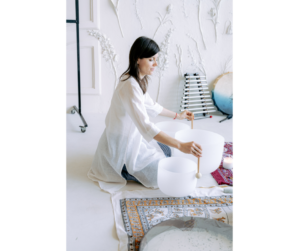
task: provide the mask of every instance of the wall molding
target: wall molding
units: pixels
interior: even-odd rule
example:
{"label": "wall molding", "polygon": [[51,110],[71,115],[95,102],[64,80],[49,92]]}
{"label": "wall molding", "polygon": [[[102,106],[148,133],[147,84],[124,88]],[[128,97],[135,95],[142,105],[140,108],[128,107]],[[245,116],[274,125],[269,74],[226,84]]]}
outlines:
{"label": "wall molding", "polygon": [[[99,44],[94,42],[90,42],[87,44],[81,43],[80,47],[81,57],[81,66],[80,64],[81,72],[80,71],[81,79],[81,94],[83,95],[87,95],[91,94],[96,95],[100,95],[101,93],[101,89],[100,80],[101,82],[100,73],[101,69],[100,52]],[[84,71],[82,71],[83,67],[84,60],[82,60],[84,57],[82,53],[90,53],[85,50],[86,49],[90,49],[91,55],[91,76],[88,76],[84,75]],[[75,83],[74,79],[78,80],[77,79],[77,68],[76,68],[73,73],[74,74],[72,80],[68,80],[67,83],[67,94],[76,94],[78,93],[77,86],[77,80],[76,83]],[[86,77],[91,77],[92,81],[92,83],[91,87],[86,87],[84,83]],[[74,51],[74,59],[76,55],[76,53],[75,46],[72,46],[71,50]],[[71,81],[74,82],[74,83],[69,82]],[[87,63],[86,61],[85,64]]]}
{"label": "wall molding", "polygon": [[[80,29],[100,29],[100,0],[90,0],[88,6],[89,4],[89,7],[85,6],[85,8],[89,8],[89,12],[88,10],[89,15],[88,16],[82,15],[80,17]],[[79,1],[83,3],[81,4],[86,4],[85,1]]]}

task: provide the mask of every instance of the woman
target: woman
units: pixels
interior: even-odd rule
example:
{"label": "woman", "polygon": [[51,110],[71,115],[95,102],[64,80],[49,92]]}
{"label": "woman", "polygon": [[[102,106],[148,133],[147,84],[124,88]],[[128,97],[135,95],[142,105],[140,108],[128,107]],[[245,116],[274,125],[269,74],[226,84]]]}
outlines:
{"label": "woman", "polygon": [[148,76],[152,74],[157,64],[156,60],[158,55],[159,49],[158,45],[151,39],[144,37],[140,37],[134,43],[131,48],[129,58],[129,68],[121,75],[119,83],[113,95],[108,113],[105,120],[106,127],[100,139],[93,162],[92,166],[88,173],[88,177],[94,181],[98,181],[101,188],[109,192],[114,192],[126,185],[126,180],[134,180],[147,187],[153,188],[157,188],[157,177],[158,161],[166,157],[170,157],[171,152],[169,146],[176,148],[183,152],[192,154],[196,157],[201,157],[201,146],[193,142],[181,142],[169,136],[160,130],[156,125],[149,121],[149,116],[155,117],[159,115],[181,120],[186,118],[191,120],[193,115],[190,111],[185,111],[179,114],[168,110],[152,100],[147,92],[148,80]]}

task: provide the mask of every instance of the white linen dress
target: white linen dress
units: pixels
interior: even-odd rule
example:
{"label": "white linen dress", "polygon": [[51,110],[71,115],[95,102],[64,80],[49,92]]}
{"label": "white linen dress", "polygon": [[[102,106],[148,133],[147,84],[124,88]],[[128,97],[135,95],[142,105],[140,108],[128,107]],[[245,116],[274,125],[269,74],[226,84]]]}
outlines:
{"label": "white linen dress", "polygon": [[[104,190],[111,193],[116,191],[125,186],[127,182],[120,174],[125,163],[128,173],[136,178],[145,186],[151,188],[157,188],[157,176],[158,162],[166,156],[153,138],[160,132],[159,128],[149,120],[149,116],[154,117],[161,113],[163,107],[153,101],[147,92],[143,94],[142,90],[136,80],[131,76],[127,81],[120,81],[113,95],[110,107],[105,120],[106,127],[99,141],[92,165],[88,173],[88,177],[92,180],[98,182],[100,187]],[[123,76],[122,79],[125,79],[129,76]]]}

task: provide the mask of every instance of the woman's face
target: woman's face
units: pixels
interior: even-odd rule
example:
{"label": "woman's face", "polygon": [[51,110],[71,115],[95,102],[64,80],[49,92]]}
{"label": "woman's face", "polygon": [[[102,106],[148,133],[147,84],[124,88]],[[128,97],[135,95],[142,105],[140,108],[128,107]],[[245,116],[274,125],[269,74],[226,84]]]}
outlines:
{"label": "woman's face", "polygon": [[152,57],[148,58],[138,59],[137,63],[139,68],[140,74],[140,78],[142,78],[146,75],[152,75],[153,71],[154,73],[154,69],[157,65],[157,62],[156,62],[158,54],[157,54]]}

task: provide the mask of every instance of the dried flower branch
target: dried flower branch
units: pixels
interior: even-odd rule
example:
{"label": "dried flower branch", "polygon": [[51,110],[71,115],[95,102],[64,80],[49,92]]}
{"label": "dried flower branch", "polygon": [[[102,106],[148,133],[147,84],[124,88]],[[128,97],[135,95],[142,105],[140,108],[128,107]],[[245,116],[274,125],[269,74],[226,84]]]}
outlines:
{"label": "dried flower branch", "polygon": [[232,58],[233,60],[232,56],[229,56],[229,57],[225,63],[223,70],[223,74],[230,71],[230,69],[232,66]]}
{"label": "dried flower branch", "polygon": [[137,17],[140,22],[141,26],[141,29],[143,29],[143,26],[142,21],[140,17],[139,10],[137,5],[139,0],[135,0],[135,8]]}
{"label": "dried flower branch", "polygon": [[168,5],[166,14],[164,18],[163,19],[161,15],[158,11],[159,16],[158,18],[160,22],[160,24],[155,32],[155,33],[153,37],[154,38],[159,28],[163,25],[169,21],[173,24],[172,25],[174,24],[172,22],[169,18],[168,20],[169,16],[167,15],[170,15],[172,11],[173,7],[173,5],[171,4],[169,5]]}
{"label": "dried flower branch", "polygon": [[186,5],[186,0],[183,0],[183,12],[185,17],[187,18],[188,17]]}
{"label": "dried flower branch", "polygon": [[176,64],[178,68],[178,72],[179,76],[183,76],[182,67],[182,50],[180,45],[176,45],[178,50],[178,57],[177,59],[177,54],[175,53]]}
{"label": "dried flower branch", "polygon": [[215,7],[216,8],[211,8],[210,12],[209,13],[212,18],[209,20],[213,20],[212,21],[214,25],[215,33],[215,42],[217,42],[217,24],[219,24],[218,19],[220,4],[222,0],[210,0],[214,3]]}
{"label": "dried flower branch", "polygon": [[111,1],[113,5],[114,6],[118,21],[122,36],[123,37],[124,37],[120,22],[119,17],[119,11],[118,13],[119,9],[119,6],[118,8],[119,2],[119,0],[116,0],[116,4],[114,4],[113,0],[111,0]]}
{"label": "dried flower branch", "polygon": [[116,88],[118,81],[116,66],[115,64],[118,60],[118,53],[117,55],[113,46],[110,41],[110,39],[106,37],[106,35],[94,30],[88,30],[88,34],[95,37],[97,39],[98,39],[102,49],[101,53],[106,61],[106,62],[111,63],[110,65],[113,69],[115,76],[115,84],[114,88]]}
{"label": "dried flower branch", "polygon": [[[227,20],[224,25],[224,29],[225,27],[224,32],[225,34],[232,35],[233,34],[231,21],[229,20]],[[229,24],[226,29],[226,26],[227,22],[229,22]]]}
{"label": "dried flower branch", "polygon": [[169,66],[169,58],[168,60],[169,52],[169,48],[171,41],[170,39],[174,29],[169,29],[164,41],[162,43],[160,47],[160,51],[158,55],[157,64],[158,62],[159,77],[159,83],[156,101],[157,103],[159,96],[160,90],[160,86],[161,80],[165,72]]}
{"label": "dried flower branch", "polygon": [[195,61],[194,55],[191,55],[195,66],[206,75],[206,72],[204,66],[204,59],[203,61],[202,57],[198,44],[197,40],[191,35],[189,34],[186,35],[193,40],[196,44],[197,50],[199,56],[199,60],[197,62],[197,60]]}
{"label": "dried flower branch", "polygon": [[197,69],[198,70],[205,75],[206,75],[206,72],[204,66],[204,61],[200,59],[201,60],[196,60],[195,55],[192,51],[190,47],[191,46],[188,46],[188,50],[191,58],[192,60],[192,66],[196,67]]}
{"label": "dried flower branch", "polygon": [[199,60],[196,60],[195,55],[191,50],[189,46],[188,49],[189,47],[189,52],[192,59],[192,65],[198,69],[203,73],[204,73],[206,77],[206,71],[204,65],[204,60],[202,59],[202,55],[201,55],[197,40],[191,35],[189,34],[186,35],[193,40],[196,44],[197,50],[199,56]]}
{"label": "dried flower branch", "polygon": [[201,0],[198,0],[198,16],[199,28],[202,39],[204,46],[205,51],[206,49],[206,47],[203,34],[201,24],[201,17],[200,15],[201,11],[200,13],[201,9]]}
{"label": "dried flower branch", "polygon": [[[182,63],[182,51],[181,46],[177,44],[176,47],[177,45],[178,53],[178,58],[176,52],[175,54],[176,64],[178,68],[178,73],[181,78],[183,76]],[[179,100],[179,94],[180,80],[178,84],[177,95],[177,100]]]}

